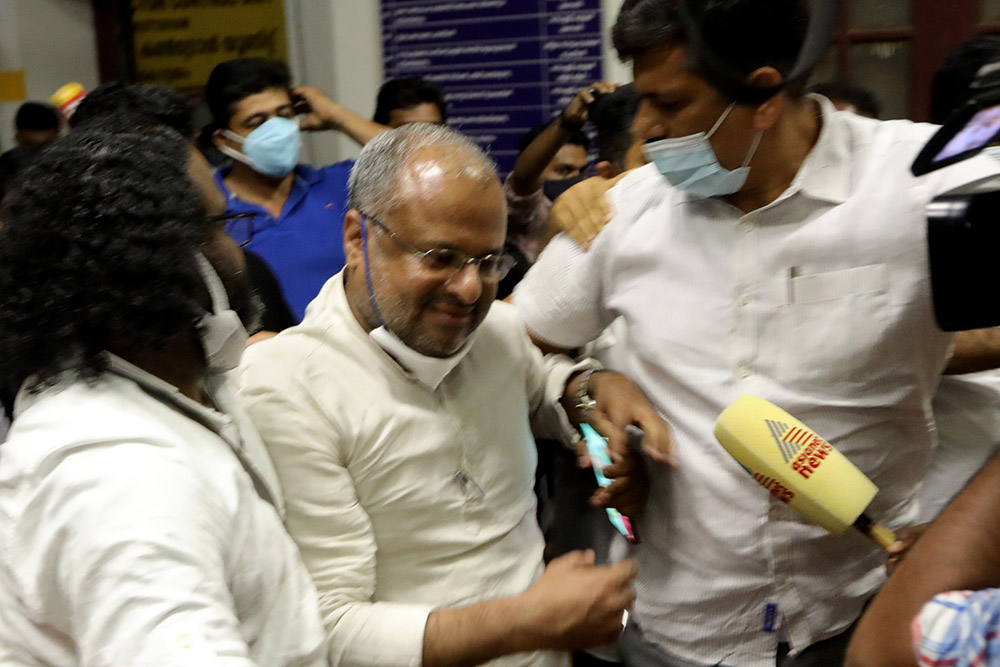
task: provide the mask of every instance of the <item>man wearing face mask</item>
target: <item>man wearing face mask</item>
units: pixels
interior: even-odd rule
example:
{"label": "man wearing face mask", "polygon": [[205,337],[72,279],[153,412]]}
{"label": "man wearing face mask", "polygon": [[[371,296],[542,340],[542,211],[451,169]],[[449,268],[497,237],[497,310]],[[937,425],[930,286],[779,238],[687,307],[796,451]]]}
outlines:
{"label": "man wearing face mask", "polygon": [[647,534],[635,553],[640,562],[637,605],[619,645],[627,665],[768,667],[841,664],[850,632],[865,603],[884,580],[886,554],[860,535],[831,536],[769,497],[714,440],[713,423],[726,406],[743,393],[758,394],[783,407],[837,445],[881,490],[869,510],[895,529],[913,522],[917,510],[912,499],[935,444],[931,400],[953,339],[938,329],[933,316],[927,260],[925,206],[939,193],[996,173],[996,163],[980,157],[917,180],[908,169],[935,127],[899,121],[885,123],[835,111],[826,98],[803,96],[802,55],[810,4],[802,0],[690,0],[687,19],[673,0],[627,0],[612,32],[619,55],[632,61],[639,107],[633,129],[645,142],[649,164],[626,175],[609,193],[615,215],[586,252],[566,237],[553,240],[513,296],[532,335],[552,349],[576,348],[594,338],[619,315],[625,331],[616,354],[670,425],[679,467],[652,466],[649,508],[638,524]]}
{"label": "man wearing face mask", "polygon": [[555,355],[545,360],[529,341],[509,304],[494,301],[498,282],[511,265],[502,250],[506,227],[504,195],[493,165],[474,143],[446,127],[413,123],[384,133],[365,146],[352,173],[350,207],[343,224],[348,267],[326,284],[301,324],[249,349],[242,364],[240,396],[263,436],[285,490],[289,527],[317,584],[333,657],[340,665],[480,665],[568,665],[568,651],[607,642],[621,631],[622,611],[632,597],[633,562],[595,568],[592,553],[574,552],[542,569],[542,536],[534,516],[535,435],[576,440],[566,415],[581,419],[577,406],[586,393],[596,400],[591,413],[595,425],[609,436],[616,463],[606,470],[617,479],[605,501],[627,513],[642,505],[635,492],[636,456],[624,448],[624,426],[637,421],[646,428],[648,450],[664,458],[665,429],[644,398],[625,377]]}
{"label": "man wearing face mask", "polygon": [[55,143],[29,170],[24,185],[8,197],[0,231],[0,374],[5,386],[20,385],[11,432],[0,461],[0,664],[9,665],[325,665],[325,641],[312,583],[283,524],[284,509],[277,478],[260,438],[239,408],[223,374],[237,364],[257,310],[246,282],[241,251],[224,231],[223,204],[203,157],[170,130],[139,125],[131,131],[92,124]]}
{"label": "man wearing face mask", "polygon": [[227,199],[227,211],[256,213],[254,237],[248,248],[260,256],[273,270],[296,320],[302,319],[306,305],[314,298],[325,281],[344,267],[340,222],[346,209],[347,179],[353,162],[348,160],[317,169],[298,163],[302,131],[339,130],[363,145],[385,127],[345,109],[313,87],[292,88],[289,70],[283,62],[254,58],[242,58],[220,63],[211,73],[204,93],[217,128],[212,137],[217,148],[233,160],[231,165],[219,169],[215,180]]}

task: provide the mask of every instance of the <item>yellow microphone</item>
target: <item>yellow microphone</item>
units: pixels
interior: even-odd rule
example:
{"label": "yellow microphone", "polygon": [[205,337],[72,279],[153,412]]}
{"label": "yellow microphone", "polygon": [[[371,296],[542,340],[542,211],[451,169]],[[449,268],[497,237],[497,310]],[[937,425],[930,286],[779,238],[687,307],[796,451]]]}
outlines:
{"label": "yellow microphone", "polygon": [[774,404],[753,395],[743,395],[736,399],[717,419],[714,432],[719,442],[753,478],[775,497],[834,535],[840,535],[852,525],[886,550],[896,540],[893,532],[867,516],[864,512],[878,491],[877,487],[843,455],[808,427]]}

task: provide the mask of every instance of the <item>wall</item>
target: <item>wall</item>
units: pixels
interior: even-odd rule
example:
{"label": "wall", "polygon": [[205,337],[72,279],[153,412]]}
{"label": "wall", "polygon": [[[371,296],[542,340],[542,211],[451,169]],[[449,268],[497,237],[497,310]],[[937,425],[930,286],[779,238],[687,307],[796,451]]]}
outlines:
{"label": "wall", "polygon": [[[338,102],[367,117],[373,112],[375,97],[382,79],[379,0],[286,0],[286,14],[289,36],[290,61],[297,81],[320,87]],[[307,152],[303,156],[316,164],[325,164],[357,155],[358,147],[346,137],[323,133],[306,139]],[[620,63],[610,46],[608,33],[623,0],[603,0],[605,33],[605,79],[625,83],[631,80],[631,68]]]}
{"label": "wall", "polygon": [[[99,84],[93,12],[90,0],[0,0],[0,70],[25,69],[27,100],[46,101],[57,88],[70,81],[78,81],[88,90]],[[13,146],[13,120],[20,102],[0,103],[0,146],[5,150]]]}

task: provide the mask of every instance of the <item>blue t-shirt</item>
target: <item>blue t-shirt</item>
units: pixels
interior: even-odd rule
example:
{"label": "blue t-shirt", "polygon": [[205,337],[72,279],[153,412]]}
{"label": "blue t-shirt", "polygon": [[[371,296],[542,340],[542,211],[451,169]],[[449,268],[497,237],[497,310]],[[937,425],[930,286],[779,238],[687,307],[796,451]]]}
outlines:
{"label": "blue t-shirt", "polygon": [[317,169],[302,164],[295,167],[295,179],[280,217],[276,219],[264,207],[241,200],[226,187],[224,179],[231,167],[222,167],[215,172],[216,183],[227,199],[227,213],[256,212],[253,237],[247,248],[255,252],[269,265],[296,320],[301,321],[307,305],[319,292],[324,283],[343,268],[345,261],[343,245],[343,220],[347,209],[348,179],[354,161],[348,160]]}

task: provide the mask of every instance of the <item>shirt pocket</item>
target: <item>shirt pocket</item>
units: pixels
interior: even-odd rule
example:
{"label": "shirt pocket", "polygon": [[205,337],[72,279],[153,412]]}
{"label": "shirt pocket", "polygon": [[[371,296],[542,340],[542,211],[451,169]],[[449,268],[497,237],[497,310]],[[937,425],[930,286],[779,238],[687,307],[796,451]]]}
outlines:
{"label": "shirt pocket", "polygon": [[890,369],[901,351],[893,348],[887,333],[894,318],[890,299],[888,269],[885,264],[874,264],[803,275],[797,275],[792,271],[786,281],[786,304],[783,308],[780,331],[782,345],[778,364],[781,380],[791,385],[814,384],[860,383]]}

